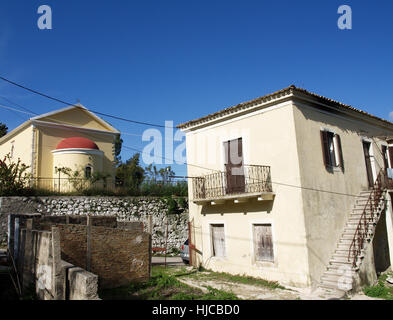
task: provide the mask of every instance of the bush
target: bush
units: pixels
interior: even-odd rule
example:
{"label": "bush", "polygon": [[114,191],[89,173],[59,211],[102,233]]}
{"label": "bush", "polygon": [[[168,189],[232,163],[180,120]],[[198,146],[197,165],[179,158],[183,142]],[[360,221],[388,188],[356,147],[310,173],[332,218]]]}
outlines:
{"label": "bush", "polygon": [[27,195],[32,192],[29,187],[30,175],[26,172],[29,167],[23,163],[18,159],[16,163],[11,160],[10,154],[7,154],[2,161],[0,159],[0,196],[8,196]]}

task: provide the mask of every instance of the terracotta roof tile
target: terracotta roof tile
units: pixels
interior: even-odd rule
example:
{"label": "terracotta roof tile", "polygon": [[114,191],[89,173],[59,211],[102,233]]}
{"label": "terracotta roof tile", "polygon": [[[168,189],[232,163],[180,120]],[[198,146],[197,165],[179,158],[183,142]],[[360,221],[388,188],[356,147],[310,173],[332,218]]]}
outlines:
{"label": "terracotta roof tile", "polygon": [[233,113],[252,108],[254,106],[263,102],[267,102],[274,99],[292,94],[295,96],[299,96],[299,93],[313,98],[320,102],[326,103],[339,109],[352,111],[365,116],[384,123],[390,125],[388,126],[393,126],[393,123],[387,120],[378,117],[361,110],[357,109],[353,107],[334,100],[308,91],[302,88],[299,88],[291,84],[291,86],[255,99],[242,103],[236,105],[208,115],[182,124],[178,124],[177,128],[184,129],[191,127],[195,125],[202,124],[212,120],[221,118],[222,117]]}

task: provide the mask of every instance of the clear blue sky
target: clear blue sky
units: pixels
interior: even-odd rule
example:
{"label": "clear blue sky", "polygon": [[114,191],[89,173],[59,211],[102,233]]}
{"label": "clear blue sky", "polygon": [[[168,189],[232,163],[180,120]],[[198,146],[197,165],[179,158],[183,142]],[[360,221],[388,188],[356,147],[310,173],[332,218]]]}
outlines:
{"label": "clear blue sky", "polygon": [[[387,119],[393,108],[392,94],[393,90],[393,1],[337,1],[333,0],[315,1],[201,1],[179,0],[120,1],[66,0],[24,1],[2,0],[0,4],[0,75],[35,89],[74,103],[79,99],[86,107],[132,119],[162,124],[168,119],[178,124],[263,95],[293,84],[353,106]],[[38,113],[44,113],[64,106],[38,97],[0,81],[0,94]],[[137,134],[136,136],[123,136],[124,144],[141,150],[145,145],[138,134],[142,134],[146,127],[110,119],[106,119],[121,131]],[[337,26],[337,8],[344,4],[351,5],[353,13],[353,30],[339,30]],[[37,8],[45,4],[51,6],[53,13],[53,30],[39,30],[37,26]],[[12,130],[29,116],[0,109],[0,120]],[[174,165],[175,170],[178,175],[186,174],[185,166]],[[123,149],[122,160],[128,159],[134,152]]]}

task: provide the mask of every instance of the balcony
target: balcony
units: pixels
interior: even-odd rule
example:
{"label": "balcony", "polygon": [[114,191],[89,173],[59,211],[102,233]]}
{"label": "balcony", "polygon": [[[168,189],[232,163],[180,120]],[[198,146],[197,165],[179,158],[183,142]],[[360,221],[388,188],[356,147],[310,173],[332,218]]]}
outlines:
{"label": "balcony", "polygon": [[235,203],[245,202],[252,198],[256,198],[260,201],[269,200],[273,200],[274,196],[271,180],[270,170],[270,166],[250,165],[244,165],[238,168],[234,168],[225,172],[218,172],[200,177],[193,178],[193,202],[197,204],[205,204],[210,203],[211,205],[222,204],[228,201],[232,201]]}

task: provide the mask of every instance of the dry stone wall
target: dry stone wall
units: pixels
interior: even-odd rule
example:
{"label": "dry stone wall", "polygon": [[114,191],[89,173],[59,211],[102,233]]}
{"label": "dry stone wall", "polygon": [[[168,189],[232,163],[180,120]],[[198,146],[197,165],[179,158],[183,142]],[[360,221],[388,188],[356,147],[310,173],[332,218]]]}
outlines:
{"label": "dry stone wall", "polygon": [[4,197],[0,199],[0,243],[6,243],[7,221],[8,214],[23,213],[32,213],[36,212],[46,215],[56,216],[67,215],[84,215],[88,214],[97,215],[105,215],[116,216],[118,222],[123,222],[136,221],[143,222],[145,231],[147,231],[148,225],[148,215],[152,213],[152,220],[153,224],[152,233],[152,247],[165,247],[165,238],[168,218],[168,252],[176,253],[184,242],[188,237],[188,203],[184,209],[179,205],[181,213],[174,215],[167,215],[168,209],[168,204],[165,199],[154,197]]}

